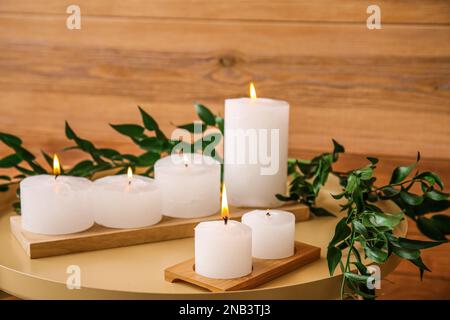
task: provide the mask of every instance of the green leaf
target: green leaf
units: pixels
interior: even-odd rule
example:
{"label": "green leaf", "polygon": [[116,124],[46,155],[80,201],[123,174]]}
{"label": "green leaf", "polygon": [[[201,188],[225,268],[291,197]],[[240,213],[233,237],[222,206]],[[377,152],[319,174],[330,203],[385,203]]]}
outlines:
{"label": "green leaf", "polygon": [[315,207],[311,206],[310,209],[312,213],[316,216],[321,217],[331,216],[334,217],[335,215],[329,211],[323,208],[319,207]]}
{"label": "green leaf", "polygon": [[401,237],[396,237],[391,234],[387,233],[389,234],[386,234],[389,240],[393,245],[407,249],[416,250],[420,250],[429,248],[437,246],[447,242],[448,241],[425,241],[409,239]]}
{"label": "green leaf", "polygon": [[368,236],[368,231],[367,229],[360,221],[356,220],[352,220],[352,222],[353,226],[357,233],[358,233],[366,237]]}
{"label": "green leaf", "polygon": [[41,152],[46,162],[50,167],[51,168],[53,168],[53,159],[50,155],[45,152],[41,150]]}
{"label": "green leaf", "polygon": [[5,175],[0,175],[0,180],[11,181],[11,178],[9,176]]}
{"label": "green leaf", "polygon": [[369,221],[375,226],[380,227],[384,227],[393,228],[400,223],[400,222],[403,218],[403,213],[393,214],[384,213],[380,212],[370,212],[365,214],[369,217]]}
{"label": "green leaf", "polygon": [[384,196],[389,197],[387,198],[393,197],[399,194],[400,192],[401,191],[390,186],[385,186],[387,187],[382,188],[382,193],[383,191]]}
{"label": "green leaf", "polygon": [[345,189],[345,190],[348,194],[352,194],[357,186],[358,186],[359,182],[359,178],[353,174],[350,174],[349,179],[348,177],[347,185]]}
{"label": "green leaf", "polygon": [[137,143],[141,149],[148,151],[152,151],[156,153],[160,153],[163,149],[164,145],[163,141],[162,141],[156,137],[147,137],[143,139],[138,141],[135,141],[136,145]]}
{"label": "green leaf", "polygon": [[425,270],[431,272],[431,271],[423,262],[421,258],[421,257],[416,258],[418,259],[408,260],[409,261],[415,265],[420,269],[420,275],[421,281],[423,278],[423,274]]}
{"label": "green leaf", "polygon": [[0,192],[5,192],[9,190],[9,185],[7,184],[0,184]]}
{"label": "green leaf", "polygon": [[150,131],[154,131],[158,129],[159,127],[157,123],[144,109],[139,106],[138,106],[142,119],[143,123],[145,128]]}
{"label": "green leaf", "polygon": [[415,179],[423,179],[430,183],[431,187],[432,186],[436,183],[441,188],[439,189],[443,190],[444,186],[443,182],[439,176],[435,173],[430,171],[425,171],[427,172],[423,172],[415,177],[417,178]]}
{"label": "green leaf", "polygon": [[333,153],[335,154],[339,153],[343,153],[345,152],[345,148],[334,139],[332,139],[333,144],[334,148]]}
{"label": "green leaf", "polygon": [[412,260],[416,259],[420,257],[420,251],[416,249],[410,249],[394,246],[393,245],[392,249],[394,253],[400,257],[405,259]]}
{"label": "green leaf", "polygon": [[65,131],[66,137],[70,140],[72,140],[76,138],[77,137],[75,133],[72,129],[67,121],[65,123]]}
{"label": "green leaf", "polygon": [[0,168],[11,168],[16,166],[22,162],[22,159],[16,154],[12,154],[0,159]]}
{"label": "green leaf", "polygon": [[216,124],[216,119],[213,113],[207,108],[204,105],[200,104],[196,104],[195,106],[196,112],[199,117],[206,125],[213,126]]}
{"label": "green leaf", "polygon": [[343,275],[345,275],[345,277],[354,281],[361,282],[365,282],[369,279],[369,275],[362,275],[351,272],[347,272]]}
{"label": "green leaf", "polygon": [[417,225],[420,231],[425,235],[430,238],[434,240],[446,240],[445,234],[440,230],[439,225],[435,220],[433,220],[423,217],[419,217],[417,220]]}
{"label": "green leaf", "polygon": [[215,119],[216,126],[218,127],[222,134],[224,134],[224,119],[222,117],[218,117],[218,115]]}
{"label": "green leaf", "polygon": [[401,191],[400,194],[400,196],[404,202],[410,205],[415,206],[419,205],[423,202],[424,198],[421,196],[411,193],[405,191]]}
{"label": "green leaf", "polygon": [[365,168],[358,169],[356,172],[360,177],[361,180],[368,180],[372,178],[373,170],[371,167],[363,167]]}
{"label": "green leaf", "polygon": [[150,151],[149,152],[142,154],[138,159],[138,165],[141,166],[148,166],[153,165],[159,158],[160,160],[160,155],[161,154]]}
{"label": "green leaf", "polygon": [[436,214],[431,217],[432,222],[433,220],[434,225],[438,227],[441,232],[447,235],[450,234],[450,216],[445,215],[441,214]]}
{"label": "green leaf", "polygon": [[113,149],[105,148],[100,148],[102,149],[98,149],[99,154],[104,157],[108,159],[115,159],[120,158],[120,153],[117,151]]}
{"label": "green leaf", "polygon": [[409,166],[400,166],[396,168],[395,169],[391,177],[390,184],[396,184],[402,182],[412,171],[415,167],[416,167],[417,163],[415,163]]}
{"label": "green leaf", "polygon": [[142,126],[134,124],[122,124],[116,125],[110,124],[110,126],[118,132],[126,136],[137,139],[143,137],[144,129]]}
{"label": "green leaf", "polygon": [[369,248],[371,247],[365,247],[365,252],[368,258],[369,258],[375,262],[379,263],[383,263],[387,260],[388,256],[388,254],[387,252],[375,247]]}
{"label": "green leaf", "polygon": [[450,196],[450,194],[438,191],[439,190],[433,190],[426,193],[425,194],[426,197],[435,201],[440,201],[447,200]]}
{"label": "green leaf", "polygon": [[0,141],[1,141],[5,144],[11,147],[14,146],[19,146],[22,144],[22,140],[18,137],[14,135],[1,132],[0,133]]}
{"label": "green leaf", "polygon": [[94,167],[94,163],[90,160],[84,160],[75,165],[75,166],[68,171],[69,175],[79,176],[86,177],[84,176],[88,176],[91,174]]}
{"label": "green leaf", "polygon": [[379,159],[374,157],[367,157],[367,158],[371,163],[373,165],[377,164],[379,161]]}
{"label": "green leaf", "polygon": [[328,246],[327,257],[327,261],[330,275],[333,275],[336,267],[339,263],[340,262],[342,257],[342,253],[341,250],[333,246],[329,247]]}
{"label": "green leaf", "polygon": [[345,218],[342,218],[337,224],[335,228],[335,233],[333,239],[330,241],[329,246],[334,246],[338,243],[344,240],[351,234],[351,230],[349,226],[347,225],[346,220]]}
{"label": "green leaf", "polygon": [[179,125],[178,128],[184,129],[190,132],[191,133],[200,133],[204,132],[207,128],[207,126],[203,123],[199,122],[196,122],[187,124],[181,125]]}

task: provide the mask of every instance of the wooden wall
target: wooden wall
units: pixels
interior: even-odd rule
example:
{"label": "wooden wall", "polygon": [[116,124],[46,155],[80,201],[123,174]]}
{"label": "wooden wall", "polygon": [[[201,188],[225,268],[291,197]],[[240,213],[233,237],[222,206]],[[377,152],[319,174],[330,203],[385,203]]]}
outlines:
{"label": "wooden wall", "polygon": [[[90,137],[102,146],[114,146],[123,150],[131,148],[127,140],[114,133],[107,124],[139,121],[136,104],[144,106],[161,124],[169,134],[172,126],[195,119],[192,102],[199,101],[222,113],[224,98],[247,95],[248,81],[255,80],[259,95],[287,100],[291,103],[290,148],[317,151],[329,148],[332,136],[344,144],[350,153],[402,156],[414,156],[419,149],[426,158],[450,159],[450,0],[420,0],[375,1],[381,6],[382,30],[366,29],[367,7],[372,1],[352,0],[219,1],[213,0],[75,0],[0,0],[0,130],[20,135],[33,150],[45,149],[53,153],[67,144],[63,134],[64,120],[68,120],[81,135]],[[82,30],[67,30],[66,25],[66,7],[73,3],[81,6]],[[7,152],[0,146],[0,156]]]}

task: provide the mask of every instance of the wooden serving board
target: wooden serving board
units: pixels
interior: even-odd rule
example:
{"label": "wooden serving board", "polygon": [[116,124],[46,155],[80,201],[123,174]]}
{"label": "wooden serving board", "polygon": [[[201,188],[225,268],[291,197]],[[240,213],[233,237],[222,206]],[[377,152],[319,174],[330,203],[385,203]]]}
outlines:
{"label": "wooden serving board", "polygon": [[170,282],[183,281],[202,287],[212,292],[219,292],[251,289],[292,271],[300,267],[319,259],[321,248],[300,242],[295,242],[295,254],[290,257],[282,259],[261,259],[253,258],[253,268],[252,273],[246,276],[234,279],[214,279],[205,277],[195,273],[194,258],[188,260],[168,268],[165,271],[165,279]]}
{"label": "wooden serving board", "polygon": [[[32,233],[21,229],[21,216],[13,216],[10,220],[11,231],[20,243],[30,258],[39,258],[112,248],[155,242],[185,238],[194,236],[194,227],[200,222],[220,219],[220,213],[203,218],[187,219],[164,217],[158,224],[143,228],[127,229],[116,229],[104,227],[96,224],[88,230],[78,233],[63,235],[52,236]],[[289,204],[276,209],[291,211],[296,217],[296,221],[304,221],[309,219],[310,216],[309,207],[299,204]],[[236,208],[230,207],[230,218],[234,220],[240,220],[243,214],[251,210],[247,208]]]}

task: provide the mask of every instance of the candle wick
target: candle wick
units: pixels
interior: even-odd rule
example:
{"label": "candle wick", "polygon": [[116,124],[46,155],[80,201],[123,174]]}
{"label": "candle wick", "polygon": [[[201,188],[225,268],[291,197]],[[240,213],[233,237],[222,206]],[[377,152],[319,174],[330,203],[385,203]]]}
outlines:
{"label": "candle wick", "polygon": [[266,216],[271,216],[270,211],[268,208],[267,211]]}
{"label": "candle wick", "polygon": [[224,217],[223,220],[224,220],[224,224],[227,225],[228,221],[228,217]]}
{"label": "candle wick", "polygon": [[187,169],[188,165],[186,162],[184,165]]}
{"label": "candle wick", "polygon": [[55,176],[55,181],[57,179],[59,175],[57,173]]}

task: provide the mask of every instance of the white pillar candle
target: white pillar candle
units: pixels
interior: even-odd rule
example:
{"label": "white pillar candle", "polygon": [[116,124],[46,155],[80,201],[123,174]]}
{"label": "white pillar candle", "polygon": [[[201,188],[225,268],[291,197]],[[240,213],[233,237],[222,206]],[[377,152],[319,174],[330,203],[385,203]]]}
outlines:
{"label": "white pillar candle", "polygon": [[227,220],[229,216],[226,192],[224,185],[222,196],[222,210],[221,214],[223,221],[209,221],[198,224],[195,228],[195,272],[205,277],[219,279],[229,279],[241,277],[252,273],[252,241],[251,228],[239,222]]}
{"label": "white pillar candle", "polygon": [[[21,214],[22,228],[30,232],[49,235],[59,235],[79,232],[90,228],[94,222],[93,216],[89,202],[89,194],[91,190],[92,183],[87,179],[78,177],[51,175],[38,175],[23,179],[20,184]],[[54,164],[56,173],[59,174],[59,162],[55,155]]]}
{"label": "white pillar candle", "polygon": [[220,178],[221,172],[220,163],[211,157],[198,154],[173,154],[159,160],[155,164],[155,179],[160,187],[162,194],[162,213],[166,216],[180,218],[195,218],[207,216],[217,213],[220,208]]}
{"label": "white pillar candle", "polygon": [[231,205],[242,207],[276,207],[282,203],[276,199],[275,194],[286,194],[288,145],[289,104],[284,101],[261,98],[256,98],[256,94],[251,98],[225,99],[225,122],[224,155],[225,162],[224,179],[228,189],[229,201]]}
{"label": "white pillar candle", "polygon": [[224,221],[213,221],[203,222],[197,225],[195,229],[195,272],[205,277],[219,279],[228,279],[241,277],[250,274],[252,270],[252,242],[251,229],[247,226],[239,222],[230,220],[225,225]]}
{"label": "white pillar candle", "polygon": [[151,178],[130,174],[122,175],[110,176],[99,179],[94,182],[94,189],[92,193],[93,200],[92,202],[96,222],[101,225],[112,228],[140,228],[158,223],[162,219],[161,208],[161,193],[155,181]]}
{"label": "white pillar candle", "polygon": [[278,210],[254,210],[243,215],[242,219],[242,223],[248,225],[252,230],[252,254],[254,258],[269,259],[279,259],[288,257],[294,255],[295,229],[295,216],[289,212]]}

